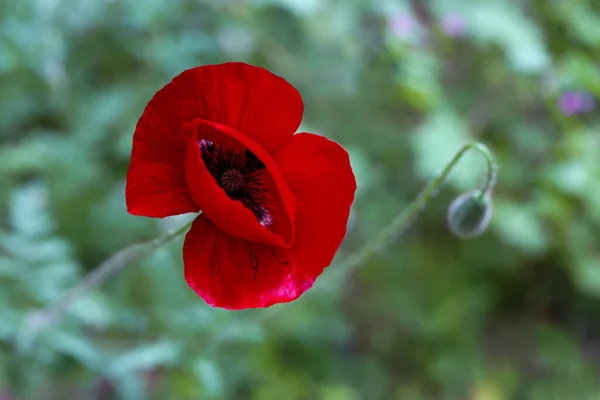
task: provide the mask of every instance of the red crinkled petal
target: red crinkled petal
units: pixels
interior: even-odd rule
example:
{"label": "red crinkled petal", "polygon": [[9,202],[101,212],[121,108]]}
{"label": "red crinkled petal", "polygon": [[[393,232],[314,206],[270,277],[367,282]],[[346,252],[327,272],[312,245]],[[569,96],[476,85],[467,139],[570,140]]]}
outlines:
{"label": "red crinkled petal", "polygon": [[211,306],[230,309],[238,309],[267,307],[273,304],[292,301],[312,286],[313,280],[303,280],[300,267],[283,259],[282,251],[278,247],[253,243],[232,237],[216,227],[209,219],[202,214],[194,222],[185,239],[183,250],[184,257],[185,277],[190,287]]}
{"label": "red crinkled petal", "polygon": [[132,158],[127,177],[126,192],[126,200],[128,212],[134,215],[161,218],[169,216],[199,211],[189,192],[185,178],[184,159],[177,163],[156,163],[145,161],[141,155],[144,145],[139,145],[132,154]]}
{"label": "red crinkled petal", "polygon": [[[270,155],[259,145],[246,136],[225,125],[201,120],[195,120],[187,126],[195,132],[189,139],[186,163],[186,178],[192,197],[200,208],[205,216],[209,219],[220,229],[234,237],[254,242],[287,247],[293,242],[294,234],[294,216],[296,207],[294,197]],[[254,214],[239,201],[230,199],[225,192],[217,183],[208,170],[202,159],[199,143],[202,139],[213,142],[217,145],[242,152],[247,149],[251,151],[267,167],[261,177],[262,185],[270,200],[266,206],[272,217],[273,223],[267,227],[261,225]]]}
{"label": "red crinkled petal", "polygon": [[268,151],[272,152],[287,139],[295,133],[301,122],[304,107],[301,96],[295,88],[282,78],[262,68],[239,62],[232,62],[223,64],[200,66],[184,71],[157,93],[148,105],[149,112],[145,116],[148,120],[149,125],[153,125],[155,130],[177,134],[181,124],[197,119],[202,119],[227,125],[248,136]]}
{"label": "red crinkled petal", "polygon": [[337,143],[322,136],[309,133],[301,133],[295,135],[282,146],[273,157],[296,200],[295,239],[293,244],[286,254],[297,263],[302,265],[305,276],[316,278],[332,261],[346,233],[346,227],[356,190],[356,182],[347,151]]}
{"label": "red crinkled petal", "polygon": [[185,186],[184,168],[186,149],[190,132],[181,127],[195,119],[203,119],[228,125],[251,138],[269,152],[273,152],[296,131],[302,119],[303,105],[299,92],[283,79],[264,69],[241,63],[226,63],[224,64],[202,66],[186,70],[155,94],[145,109],[137,124],[134,135],[131,162],[127,178],[126,200],[129,213],[153,217],[160,217],[198,211]]}
{"label": "red crinkled petal", "polygon": [[231,309],[256,308],[294,300],[311,287],[316,279],[331,262],[345,235],[350,208],[354,198],[356,184],[347,153],[341,146],[323,137],[311,134],[298,134],[289,139],[273,156],[296,199],[295,241],[290,248],[257,244],[234,238],[219,229],[204,216],[198,218],[187,235],[184,246],[184,261],[186,281],[209,305]]}

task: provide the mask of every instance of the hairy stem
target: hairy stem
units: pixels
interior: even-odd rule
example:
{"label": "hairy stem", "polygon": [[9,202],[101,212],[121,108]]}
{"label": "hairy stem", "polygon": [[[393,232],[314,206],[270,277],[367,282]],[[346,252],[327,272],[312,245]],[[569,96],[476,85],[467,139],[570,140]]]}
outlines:
{"label": "hairy stem", "polygon": [[480,190],[482,195],[491,191],[495,185],[498,167],[494,157],[492,153],[487,146],[479,142],[470,142],[462,147],[454,156],[444,168],[419,194],[416,198],[383,229],[345,262],[345,267],[342,273],[346,273],[361,264],[381,249],[389,244],[395,237],[403,232],[410,224],[415,217],[424,209],[427,204],[437,193],[439,189],[453,169],[469,150],[478,150],[485,158],[488,166],[486,178]]}
{"label": "hairy stem", "polygon": [[[439,189],[453,169],[468,150],[477,150],[485,157],[488,166],[487,175],[481,189],[482,195],[491,191],[495,185],[498,166],[492,153],[484,144],[477,142],[470,142],[461,148],[438,175],[420,192],[416,199],[411,202],[408,207],[394,218],[391,223],[370,240],[357,252],[344,262],[345,266],[339,273],[347,273],[361,264],[391,242],[393,238],[402,233],[419,213],[437,193]],[[127,265],[148,255],[161,246],[173,240],[189,229],[191,221],[180,228],[169,232],[162,236],[147,242],[135,244],[129,246],[116,253],[102,263],[78,284],[57,301],[34,315],[29,322],[29,328],[37,334],[48,328],[63,316],[75,301]]]}
{"label": "hairy stem", "polygon": [[38,333],[50,327],[65,314],[70,306],[81,297],[113,275],[128,265],[151,254],[155,250],[163,245],[168,243],[178,237],[190,228],[192,222],[188,222],[183,226],[175,230],[170,230],[162,236],[146,242],[132,244],[114,254],[100,264],[75,286],[67,292],[59,299],[44,309],[35,313],[29,320],[29,327]]}

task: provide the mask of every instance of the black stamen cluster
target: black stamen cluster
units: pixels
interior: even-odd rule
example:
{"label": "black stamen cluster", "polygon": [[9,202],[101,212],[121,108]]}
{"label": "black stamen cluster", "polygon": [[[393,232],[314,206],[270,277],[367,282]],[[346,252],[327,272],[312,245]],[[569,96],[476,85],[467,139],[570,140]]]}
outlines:
{"label": "black stamen cluster", "polygon": [[[271,215],[265,207],[268,197],[262,186],[260,176],[264,173],[266,168],[256,155],[247,149],[243,152],[239,152],[233,149],[220,146],[211,141],[201,140],[199,144],[203,160],[208,170],[218,184],[232,200],[240,201],[243,205],[252,211],[261,225],[266,226],[272,224]],[[228,184],[233,175],[237,181],[232,184]],[[230,173],[236,171],[235,175]]]}

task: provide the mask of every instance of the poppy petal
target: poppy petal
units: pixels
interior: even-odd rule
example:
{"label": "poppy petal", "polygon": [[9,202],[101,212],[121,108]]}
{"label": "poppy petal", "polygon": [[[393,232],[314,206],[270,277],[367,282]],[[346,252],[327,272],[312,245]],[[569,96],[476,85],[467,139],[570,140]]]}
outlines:
{"label": "poppy petal", "polygon": [[[246,136],[225,125],[201,120],[196,120],[187,126],[195,132],[189,140],[186,162],[186,176],[191,195],[206,217],[231,236],[257,243],[288,247],[294,240],[295,201],[292,193],[281,175],[276,164],[267,152],[259,145]],[[262,188],[268,196],[268,201],[265,206],[272,216],[272,222],[267,226],[261,225],[254,213],[240,201],[231,199],[211,174],[204,161],[200,144],[203,139],[222,147],[242,153],[248,151],[256,157],[251,160],[265,166],[261,178]]]}
{"label": "poppy petal", "polygon": [[304,274],[298,273],[299,267],[283,258],[277,252],[276,247],[262,244],[256,244],[232,237],[218,228],[202,214],[194,222],[185,239],[183,250],[185,278],[191,288],[211,306],[229,309],[238,309],[267,307],[273,304],[292,301],[312,286],[314,279],[305,280],[298,278]]}
{"label": "poppy petal", "polygon": [[136,126],[131,159],[127,180],[126,200],[129,213],[151,217],[161,217],[198,211],[186,189],[184,169],[186,150],[190,131],[181,127],[195,119],[204,119],[225,124],[248,136],[271,153],[295,132],[302,120],[303,106],[301,97],[297,90],[285,80],[262,68],[237,62],[214,65],[200,66],[184,71],[155,94],[146,107]]}
{"label": "poppy petal", "polygon": [[262,68],[239,62],[231,62],[222,64],[201,66],[189,69],[177,76],[157,93],[148,105],[147,110],[142,118],[147,118],[149,124],[153,125],[155,132],[162,132],[176,137],[182,124],[197,118],[228,125],[251,138],[269,152],[272,152],[295,132],[301,123],[304,108],[301,96],[295,88],[282,78]]}
{"label": "poppy petal", "polygon": [[198,211],[198,207],[194,202],[189,192],[185,178],[185,159],[188,137],[192,131],[182,129],[181,124],[172,126],[162,123],[165,119],[158,115],[152,106],[154,98],[145,109],[137,123],[133,138],[131,158],[126,181],[126,201],[128,212],[135,215],[160,218],[185,213]]}
{"label": "poppy petal", "polygon": [[350,163],[349,155],[344,148],[337,143],[322,136],[308,133],[301,133],[295,135],[279,148],[273,157],[296,200],[295,239],[294,244],[286,253],[297,265],[302,265],[307,276],[316,277],[331,263],[345,235],[351,206],[355,197],[356,183]]}
{"label": "poppy petal", "polygon": [[199,211],[189,192],[185,178],[184,162],[185,152],[176,155],[172,158],[165,157],[165,152],[153,159],[152,155],[155,150],[150,146],[135,141],[126,181],[126,201],[127,209],[130,214],[158,218]]}

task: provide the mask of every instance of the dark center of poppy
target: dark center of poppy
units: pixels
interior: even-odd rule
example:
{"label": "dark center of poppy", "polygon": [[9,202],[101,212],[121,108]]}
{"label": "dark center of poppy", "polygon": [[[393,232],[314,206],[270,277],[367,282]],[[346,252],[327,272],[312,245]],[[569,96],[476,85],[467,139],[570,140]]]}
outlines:
{"label": "dark center of poppy", "polygon": [[227,191],[233,192],[239,190],[243,186],[244,180],[244,176],[239,170],[235,169],[230,169],[225,171],[221,177],[222,187]]}
{"label": "dark center of poppy", "polygon": [[250,150],[240,151],[216,145],[213,141],[200,140],[199,144],[204,164],[217,183],[232,200],[240,201],[244,206],[252,211],[260,224],[266,227],[273,223],[272,217],[266,207],[268,196],[262,185],[261,176],[266,169],[263,163]]}

